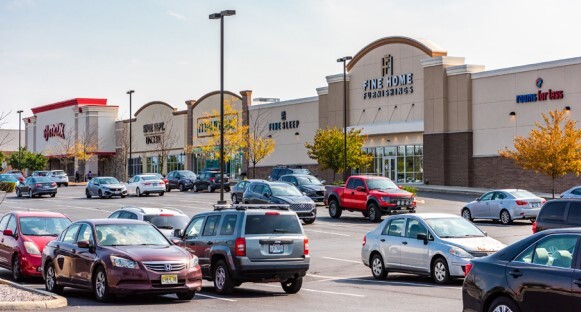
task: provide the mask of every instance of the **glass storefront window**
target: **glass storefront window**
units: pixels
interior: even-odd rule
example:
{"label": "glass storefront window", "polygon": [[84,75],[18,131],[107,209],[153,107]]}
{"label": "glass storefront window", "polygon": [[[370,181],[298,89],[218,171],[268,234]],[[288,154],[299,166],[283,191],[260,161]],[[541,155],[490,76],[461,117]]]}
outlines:
{"label": "glass storefront window", "polygon": [[149,173],[161,173],[161,170],[158,156],[150,156],[152,157],[147,157],[146,170]]}
{"label": "glass storefront window", "polygon": [[128,162],[128,175],[129,177],[133,177],[135,175],[141,174],[142,172],[143,167],[142,166],[142,162],[141,157],[137,157],[135,158],[130,158]]}
{"label": "glass storefront window", "polygon": [[396,147],[385,147],[384,150],[384,155],[389,156],[395,156],[396,154]]}
{"label": "glass storefront window", "polygon": [[363,151],[373,156],[373,162],[369,168],[361,168],[357,171],[363,174],[376,175],[381,175],[389,177],[397,183],[423,183],[423,145],[408,145],[406,146],[393,146],[378,148],[363,148]]}
{"label": "glass storefront window", "polygon": [[183,154],[179,154],[175,155],[169,155],[167,159],[167,170],[168,172],[176,170],[184,170],[185,166],[185,155]]}

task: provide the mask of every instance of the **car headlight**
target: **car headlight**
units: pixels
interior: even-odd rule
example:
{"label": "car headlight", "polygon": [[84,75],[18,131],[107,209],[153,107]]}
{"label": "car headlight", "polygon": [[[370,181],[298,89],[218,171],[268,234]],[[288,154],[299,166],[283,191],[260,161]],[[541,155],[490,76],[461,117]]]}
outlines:
{"label": "car headlight", "polygon": [[455,246],[451,246],[448,252],[453,255],[462,258],[473,258],[473,256],[469,253],[463,249]]}
{"label": "car headlight", "polygon": [[26,250],[28,254],[33,255],[41,255],[39,248],[37,247],[35,243],[29,241],[25,241],[24,244]]}
{"label": "car headlight", "polygon": [[103,187],[101,188],[105,191],[109,191],[110,190],[109,187]]}
{"label": "car headlight", "polygon": [[198,266],[199,262],[199,260],[197,256],[193,255],[189,262],[189,268],[194,268]]}
{"label": "car headlight", "polygon": [[137,262],[123,258],[115,256],[111,256],[110,258],[113,266],[116,267],[133,269],[137,269],[139,268]]}
{"label": "car headlight", "polygon": [[185,183],[189,183],[192,182],[188,179],[185,179],[184,181]]}
{"label": "car headlight", "polygon": [[382,196],[381,199],[383,202],[388,202],[390,201],[390,197],[388,196]]}

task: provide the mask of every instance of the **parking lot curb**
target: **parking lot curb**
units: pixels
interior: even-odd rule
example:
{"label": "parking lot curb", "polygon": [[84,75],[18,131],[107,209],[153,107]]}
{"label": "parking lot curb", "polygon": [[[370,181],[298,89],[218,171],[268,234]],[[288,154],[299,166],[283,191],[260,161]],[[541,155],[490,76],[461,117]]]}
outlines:
{"label": "parking lot curb", "polygon": [[63,297],[49,292],[28,287],[20,285],[16,283],[0,278],[0,284],[10,285],[10,286],[24,290],[47,296],[53,298],[49,300],[37,301],[29,301],[7,302],[0,302],[0,311],[28,310],[39,309],[51,309],[64,307],[68,306],[67,299]]}

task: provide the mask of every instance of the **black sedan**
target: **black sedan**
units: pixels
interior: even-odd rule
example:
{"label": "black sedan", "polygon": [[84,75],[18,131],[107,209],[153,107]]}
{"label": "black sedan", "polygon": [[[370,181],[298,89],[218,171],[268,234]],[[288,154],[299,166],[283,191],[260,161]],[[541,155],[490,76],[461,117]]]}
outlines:
{"label": "black sedan", "polygon": [[296,186],[300,191],[304,193],[314,201],[318,203],[324,203],[325,182],[323,179],[322,181],[315,177],[311,175],[303,174],[290,174],[288,175],[284,175],[279,178],[279,181],[290,183]]}
{"label": "black sedan", "polygon": [[513,312],[524,311],[576,311],[581,309],[581,268],[579,246],[581,235],[581,229],[560,229],[543,231],[513,244],[490,256],[471,260],[472,265],[467,268],[467,275],[464,281],[462,293],[463,301],[463,311]]}
{"label": "black sedan", "polygon": [[55,197],[57,193],[57,184],[50,179],[46,177],[36,176],[31,176],[26,179],[24,183],[20,183],[20,184],[16,186],[16,193],[17,197],[21,197],[22,195],[26,195],[31,198],[33,197],[45,195],[50,195],[51,197]]}
{"label": "black sedan", "polygon": [[244,193],[246,189],[251,182],[266,182],[265,180],[255,179],[251,179],[247,180],[244,180],[240,181],[232,187],[231,195],[232,203],[234,204],[238,204],[242,202],[243,196]]}

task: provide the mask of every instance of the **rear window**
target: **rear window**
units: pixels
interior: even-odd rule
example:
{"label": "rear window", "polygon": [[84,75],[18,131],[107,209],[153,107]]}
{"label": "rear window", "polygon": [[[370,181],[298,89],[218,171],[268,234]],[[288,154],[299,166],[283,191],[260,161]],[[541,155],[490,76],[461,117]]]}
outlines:
{"label": "rear window", "polygon": [[48,178],[44,177],[36,177],[32,179],[33,182],[38,183],[44,183],[51,182],[53,181]]}
{"label": "rear window", "polygon": [[302,234],[300,223],[295,215],[247,215],[246,219],[245,234]]}
{"label": "rear window", "polygon": [[577,225],[581,224],[581,202],[571,202],[569,209],[569,213],[567,219],[569,223],[577,224]]}
{"label": "rear window", "polygon": [[513,191],[509,192],[511,195],[518,199],[519,198],[536,198],[537,196],[525,190],[516,190],[518,191]]}
{"label": "rear window", "polygon": [[160,180],[160,178],[156,176],[152,176],[152,175],[150,176],[143,176],[142,179],[147,181],[150,180]]}
{"label": "rear window", "polygon": [[65,176],[66,174],[64,171],[60,170],[58,171],[53,171],[53,174],[59,176]]}
{"label": "rear window", "polygon": [[144,215],[144,221],[149,222],[155,226],[160,229],[185,229],[189,220],[188,216],[180,215]]}
{"label": "rear window", "polygon": [[560,202],[550,202],[546,204],[545,205],[541,210],[539,215],[538,218],[542,220],[551,220],[562,221],[564,217],[565,210],[567,203],[567,202],[562,201]]}

